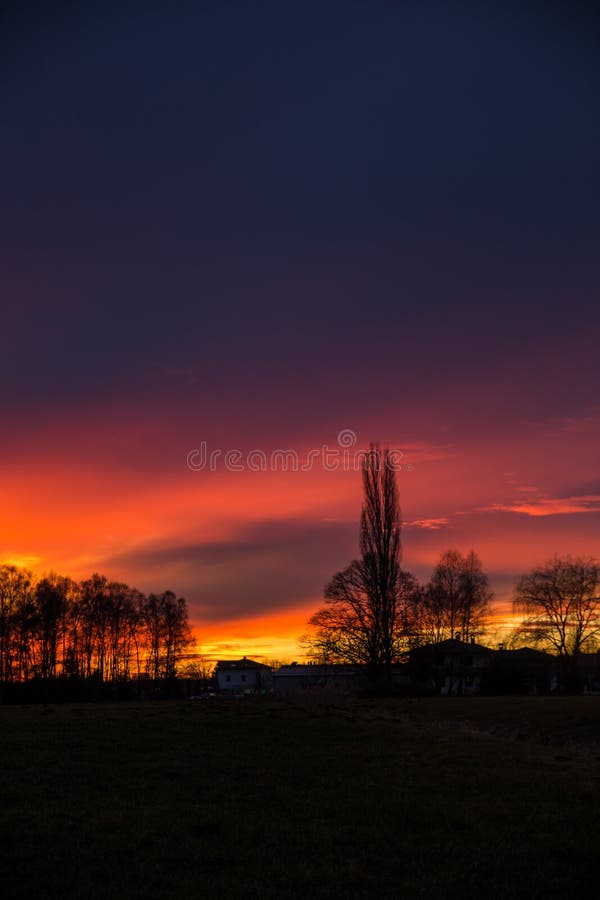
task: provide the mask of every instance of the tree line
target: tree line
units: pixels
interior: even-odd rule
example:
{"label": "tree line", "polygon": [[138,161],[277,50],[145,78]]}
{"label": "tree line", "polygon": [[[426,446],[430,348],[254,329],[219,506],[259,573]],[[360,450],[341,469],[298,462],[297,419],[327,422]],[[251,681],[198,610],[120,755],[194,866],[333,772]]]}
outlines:
{"label": "tree line", "polygon": [[[411,648],[450,639],[473,642],[484,636],[493,596],[480,559],[473,550],[464,555],[453,548],[442,554],[428,583],[424,585],[401,567],[401,517],[396,474],[386,451],[373,444],[362,465],[363,499],[360,523],[360,556],[332,578],[324,590],[325,604],[307,622],[311,631],[300,640],[314,661],[351,663],[365,665],[375,685],[383,685],[390,679],[391,665],[403,659]],[[581,652],[598,649],[600,638],[600,567],[594,559],[557,557],[521,577],[515,591],[514,610],[524,616],[513,637],[514,646],[526,644],[556,653],[566,670],[573,669]]]}
{"label": "tree line", "polygon": [[5,564],[0,566],[0,682],[7,683],[54,680],[58,678],[94,680],[100,683],[120,681],[143,677],[160,680],[174,678],[179,660],[192,641],[186,600],[170,591],[145,594],[123,583],[111,581],[98,573],[80,581],[52,573],[37,580],[28,570]]}

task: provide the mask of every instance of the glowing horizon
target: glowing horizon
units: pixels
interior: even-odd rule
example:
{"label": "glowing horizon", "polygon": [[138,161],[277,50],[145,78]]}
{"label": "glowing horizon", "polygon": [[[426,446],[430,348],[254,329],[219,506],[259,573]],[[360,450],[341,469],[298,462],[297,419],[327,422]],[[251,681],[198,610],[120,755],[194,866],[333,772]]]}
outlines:
{"label": "glowing horizon", "polygon": [[[39,574],[52,570],[81,579],[97,571],[146,591],[170,589],[187,598],[200,652],[210,655],[302,658],[296,639],[305,631],[307,618],[320,604],[324,583],[356,555],[361,497],[360,474],[352,470],[324,470],[319,464],[308,471],[192,471],[181,453],[179,472],[131,471],[80,455],[77,431],[71,436],[72,460],[66,454],[45,461],[44,469],[28,472],[21,456],[22,478],[0,479],[5,515],[0,526],[1,561],[23,565]],[[597,496],[562,477],[562,453],[574,454],[573,434],[577,435],[577,464],[580,484],[594,478],[594,448],[600,434],[600,414],[594,408],[578,421],[553,420],[525,427],[526,443],[522,434],[504,442],[478,440],[477,445],[405,441],[397,473],[403,509],[403,566],[424,581],[445,548],[474,549],[481,557],[495,594],[493,624],[496,634],[508,629],[512,586],[519,574],[557,552],[594,556],[594,534],[588,523],[598,521]],[[550,432],[556,460],[546,459],[543,480],[536,471]],[[67,481],[72,487],[58,509],[54,500]],[[400,440],[386,442],[401,450]],[[310,446],[306,441],[300,451],[306,453]]]}

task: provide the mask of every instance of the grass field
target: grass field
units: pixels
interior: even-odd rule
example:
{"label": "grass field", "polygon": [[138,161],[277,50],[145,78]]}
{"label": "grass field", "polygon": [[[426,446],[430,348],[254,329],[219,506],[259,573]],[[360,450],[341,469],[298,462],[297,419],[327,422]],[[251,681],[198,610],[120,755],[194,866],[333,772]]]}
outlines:
{"label": "grass field", "polygon": [[330,696],[327,706],[312,698],[294,702],[254,699],[216,701],[0,708],[0,848],[0,897],[158,898],[167,897],[268,898],[545,897],[589,893],[600,869],[600,697],[550,698],[492,698],[346,701]]}

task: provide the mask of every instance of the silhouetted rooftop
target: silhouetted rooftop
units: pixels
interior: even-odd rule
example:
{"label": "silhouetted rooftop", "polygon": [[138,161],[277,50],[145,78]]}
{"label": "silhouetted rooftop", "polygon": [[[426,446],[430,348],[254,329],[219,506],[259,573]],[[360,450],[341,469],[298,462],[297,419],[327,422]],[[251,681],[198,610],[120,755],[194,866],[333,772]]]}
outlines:
{"label": "silhouetted rooftop", "polygon": [[414,648],[410,652],[412,653],[416,652],[436,650],[446,652],[456,652],[464,653],[468,652],[487,653],[491,653],[495,652],[492,648],[473,642],[466,642],[455,638],[451,638],[440,642],[427,644]]}
{"label": "silhouetted rooftop", "polygon": [[220,669],[233,669],[237,670],[242,669],[252,669],[261,668],[270,669],[271,667],[265,664],[244,657],[239,660],[219,660],[216,666]]}

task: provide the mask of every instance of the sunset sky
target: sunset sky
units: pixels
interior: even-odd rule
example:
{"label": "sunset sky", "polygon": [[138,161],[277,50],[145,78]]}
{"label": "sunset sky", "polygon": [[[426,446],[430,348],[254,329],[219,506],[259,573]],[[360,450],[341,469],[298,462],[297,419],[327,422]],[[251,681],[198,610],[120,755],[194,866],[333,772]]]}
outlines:
{"label": "sunset sky", "polygon": [[[403,515],[403,565],[424,580],[444,549],[477,550],[489,575],[499,621],[507,612],[516,575],[555,552],[599,555],[600,498],[598,369],[600,196],[597,29],[581,4],[480,4],[349,2],[169,4],[124,2],[119,4],[56,4],[50,19],[45,5],[14,5],[3,25],[0,92],[3,113],[1,222],[2,234],[0,560],[81,577],[98,571],[146,590],[171,589],[187,597],[200,646],[211,657],[300,658],[296,641],[331,575],[356,556],[362,485],[356,471],[329,471],[319,456],[307,471],[251,471],[248,453],[292,450],[301,462],[324,445],[339,449],[338,434],[353,431],[357,450],[375,440],[403,452],[398,477]],[[202,444],[221,453],[213,467],[194,472],[186,460]],[[241,471],[229,471],[223,454],[238,449]]]}

